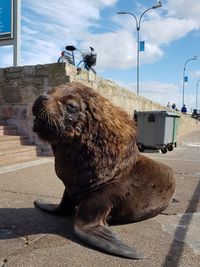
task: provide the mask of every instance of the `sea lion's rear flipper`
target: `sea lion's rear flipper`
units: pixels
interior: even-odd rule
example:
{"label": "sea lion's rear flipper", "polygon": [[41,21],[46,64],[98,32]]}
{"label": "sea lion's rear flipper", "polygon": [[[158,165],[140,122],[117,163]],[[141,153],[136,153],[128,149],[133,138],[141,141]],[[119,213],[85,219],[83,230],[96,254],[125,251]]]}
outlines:
{"label": "sea lion's rear flipper", "polygon": [[75,231],[80,240],[89,245],[101,251],[105,252],[109,254],[126,258],[135,259],[141,259],[145,257],[139,253],[138,253],[136,249],[127,245],[117,238],[117,236],[105,226],[98,225],[94,226],[84,226],[80,227],[75,225]]}
{"label": "sea lion's rear flipper", "polygon": [[75,206],[72,202],[67,193],[65,189],[61,202],[59,203],[61,204],[53,204],[44,200],[40,199],[34,201],[35,208],[36,207],[48,213],[56,215],[64,216],[72,214],[75,208]]}
{"label": "sea lion's rear flipper", "polygon": [[80,204],[77,211],[74,222],[74,228],[76,233],[80,240],[89,245],[97,249],[105,252],[109,254],[126,258],[137,259],[145,258],[137,252],[135,248],[130,247],[117,238],[117,237],[106,225],[110,213],[112,209],[112,203],[110,199],[103,193],[98,195],[97,195],[92,198],[84,199]]}

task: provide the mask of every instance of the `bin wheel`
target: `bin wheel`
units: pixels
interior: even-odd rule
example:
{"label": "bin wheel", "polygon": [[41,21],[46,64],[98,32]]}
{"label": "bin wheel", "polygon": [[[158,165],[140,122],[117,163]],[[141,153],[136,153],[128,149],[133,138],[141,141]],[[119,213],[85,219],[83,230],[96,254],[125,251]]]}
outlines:
{"label": "bin wheel", "polygon": [[173,150],[173,144],[168,144],[167,147],[168,150],[171,151]]}
{"label": "bin wheel", "polygon": [[144,145],[140,144],[137,144],[138,148],[140,152],[143,152],[145,149]]}
{"label": "bin wheel", "polygon": [[161,147],[161,151],[163,154],[167,153],[167,147],[163,147],[162,149]]}

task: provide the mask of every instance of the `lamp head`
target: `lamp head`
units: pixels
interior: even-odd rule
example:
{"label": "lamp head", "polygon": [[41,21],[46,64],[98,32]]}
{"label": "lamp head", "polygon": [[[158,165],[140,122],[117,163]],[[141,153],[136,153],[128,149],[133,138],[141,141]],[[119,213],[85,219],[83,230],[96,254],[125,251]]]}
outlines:
{"label": "lamp head", "polygon": [[122,11],[120,12],[115,12],[120,15],[121,14],[127,14],[127,12]]}
{"label": "lamp head", "polygon": [[157,9],[156,8],[162,7],[161,1],[157,1],[159,2],[151,8],[153,9]]}

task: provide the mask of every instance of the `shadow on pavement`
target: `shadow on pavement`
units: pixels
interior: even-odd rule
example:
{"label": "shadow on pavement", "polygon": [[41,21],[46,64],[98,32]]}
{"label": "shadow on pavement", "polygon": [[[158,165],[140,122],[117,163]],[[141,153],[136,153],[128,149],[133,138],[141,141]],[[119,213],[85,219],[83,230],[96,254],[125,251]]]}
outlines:
{"label": "shadow on pavement", "polygon": [[[60,235],[74,242],[79,243],[75,236],[72,223],[73,221],[71,217],[61,217],[53,215],[48,214],[39,210],[35,208],[0,208],[0,240],[4,240],[12,238],[27,237],[31,239],[31,235],[55,234]],[[34,240],[34,236],[32,239]]]}
{"label": "shadow on pavement", "polygon": [[[0,208],[0,239],[5,241],[9,239],[24,237],[31,243],[38,239],[37,235],[50,234],[61,236],[65,238],[88,248],[88,247],[76,238],[73,228],[73,217],[61,217],[53,215],[48,214],[39,210],[35,208],[11,208]],[[180,228],[177,228],[174,234],[174,237],[169,250],[161,266],[166,267],[178,266],[184,249],[184,243],[176,240],[175,236],[181,235],[181,240],[185,239],[190,223],[192,219],[192,213],[197,212],[197,206],[200,199],[200,180],[191,198],[188,206],[184,214],[179,221],[178,225],[184,225],[180,233]],[[191,216],[187,216],[189,212]]]}
{"label": "shadow on pavement", "polygon": [[[174,265],[172,266],[179,266],[180,259],[184,249],[184,242],[177,241],[174,236],[180,236],[181,234],[181,240],[185,240],[186,235],[191,221],[193,217],[191,213],[197,212],[197,206],[200,199],[200,180],[192,196],[188,206],[180,220],[178,224],[179,225],[183,225],[186,227],[182,227],[180,233],[180,229],[178,226],[174,234],[173,241],[167,254],[164,261],[161,266],[164,267],[171,267],[173,263]],[[188,216],[187,212],[191,214],[191,216]]]}

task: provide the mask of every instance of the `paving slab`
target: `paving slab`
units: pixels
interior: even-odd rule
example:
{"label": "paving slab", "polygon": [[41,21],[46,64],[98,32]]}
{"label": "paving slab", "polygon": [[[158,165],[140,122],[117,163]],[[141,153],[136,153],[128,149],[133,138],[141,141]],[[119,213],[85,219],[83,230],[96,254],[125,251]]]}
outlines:
{"label": "paving slab", "polygon": [[54,170],[54,165],[53,161],[48,163],[40,164],[41,165],[32,166],[16,170],[17,171],[8,171],[0,174],[0,179],[1,181],[0,186],[0,190],[6,192],[11,192],[19,194],[35,195],[39,197],[43,196],[52,197],[56,197],[61,198],[64,188],[63,184],[57,177]]}
{"label": "paving slab", "polygon": [[165,163],[173,168],[177,177],[176,193],[172,202],[166,210],[160,215],[148,220],[132,224],[116,226],[111,226],[112,230],[118,234],[120,238],[128,244],[135,247],[147,257],[143,260],[129,260],[105,254],[89,248],[80,242],[76,237],[73,230],[73,219],[69,218],[53,216],[36,209],[33,205],[33,201],[37,198],[43,198],[58,203],[62,195],[64,188],[54,172],[54,164],[52,160],[26,164],[26,165],[9,166],[9,168],[5,169],[0,168],[0,192],[1,196],[0,207],[0,266],[32,267],[39,266],[64,266],[75,267],[79,266],[90,267],[99,266],[105,267],[124,266],[161,267],[200,267],[200,261],[200,150],[198,145],[200,142],[200,133],[196,132],[182,138],[178,144],[177,148],[167,154],[153,153],[144,153],[148,156]]}

